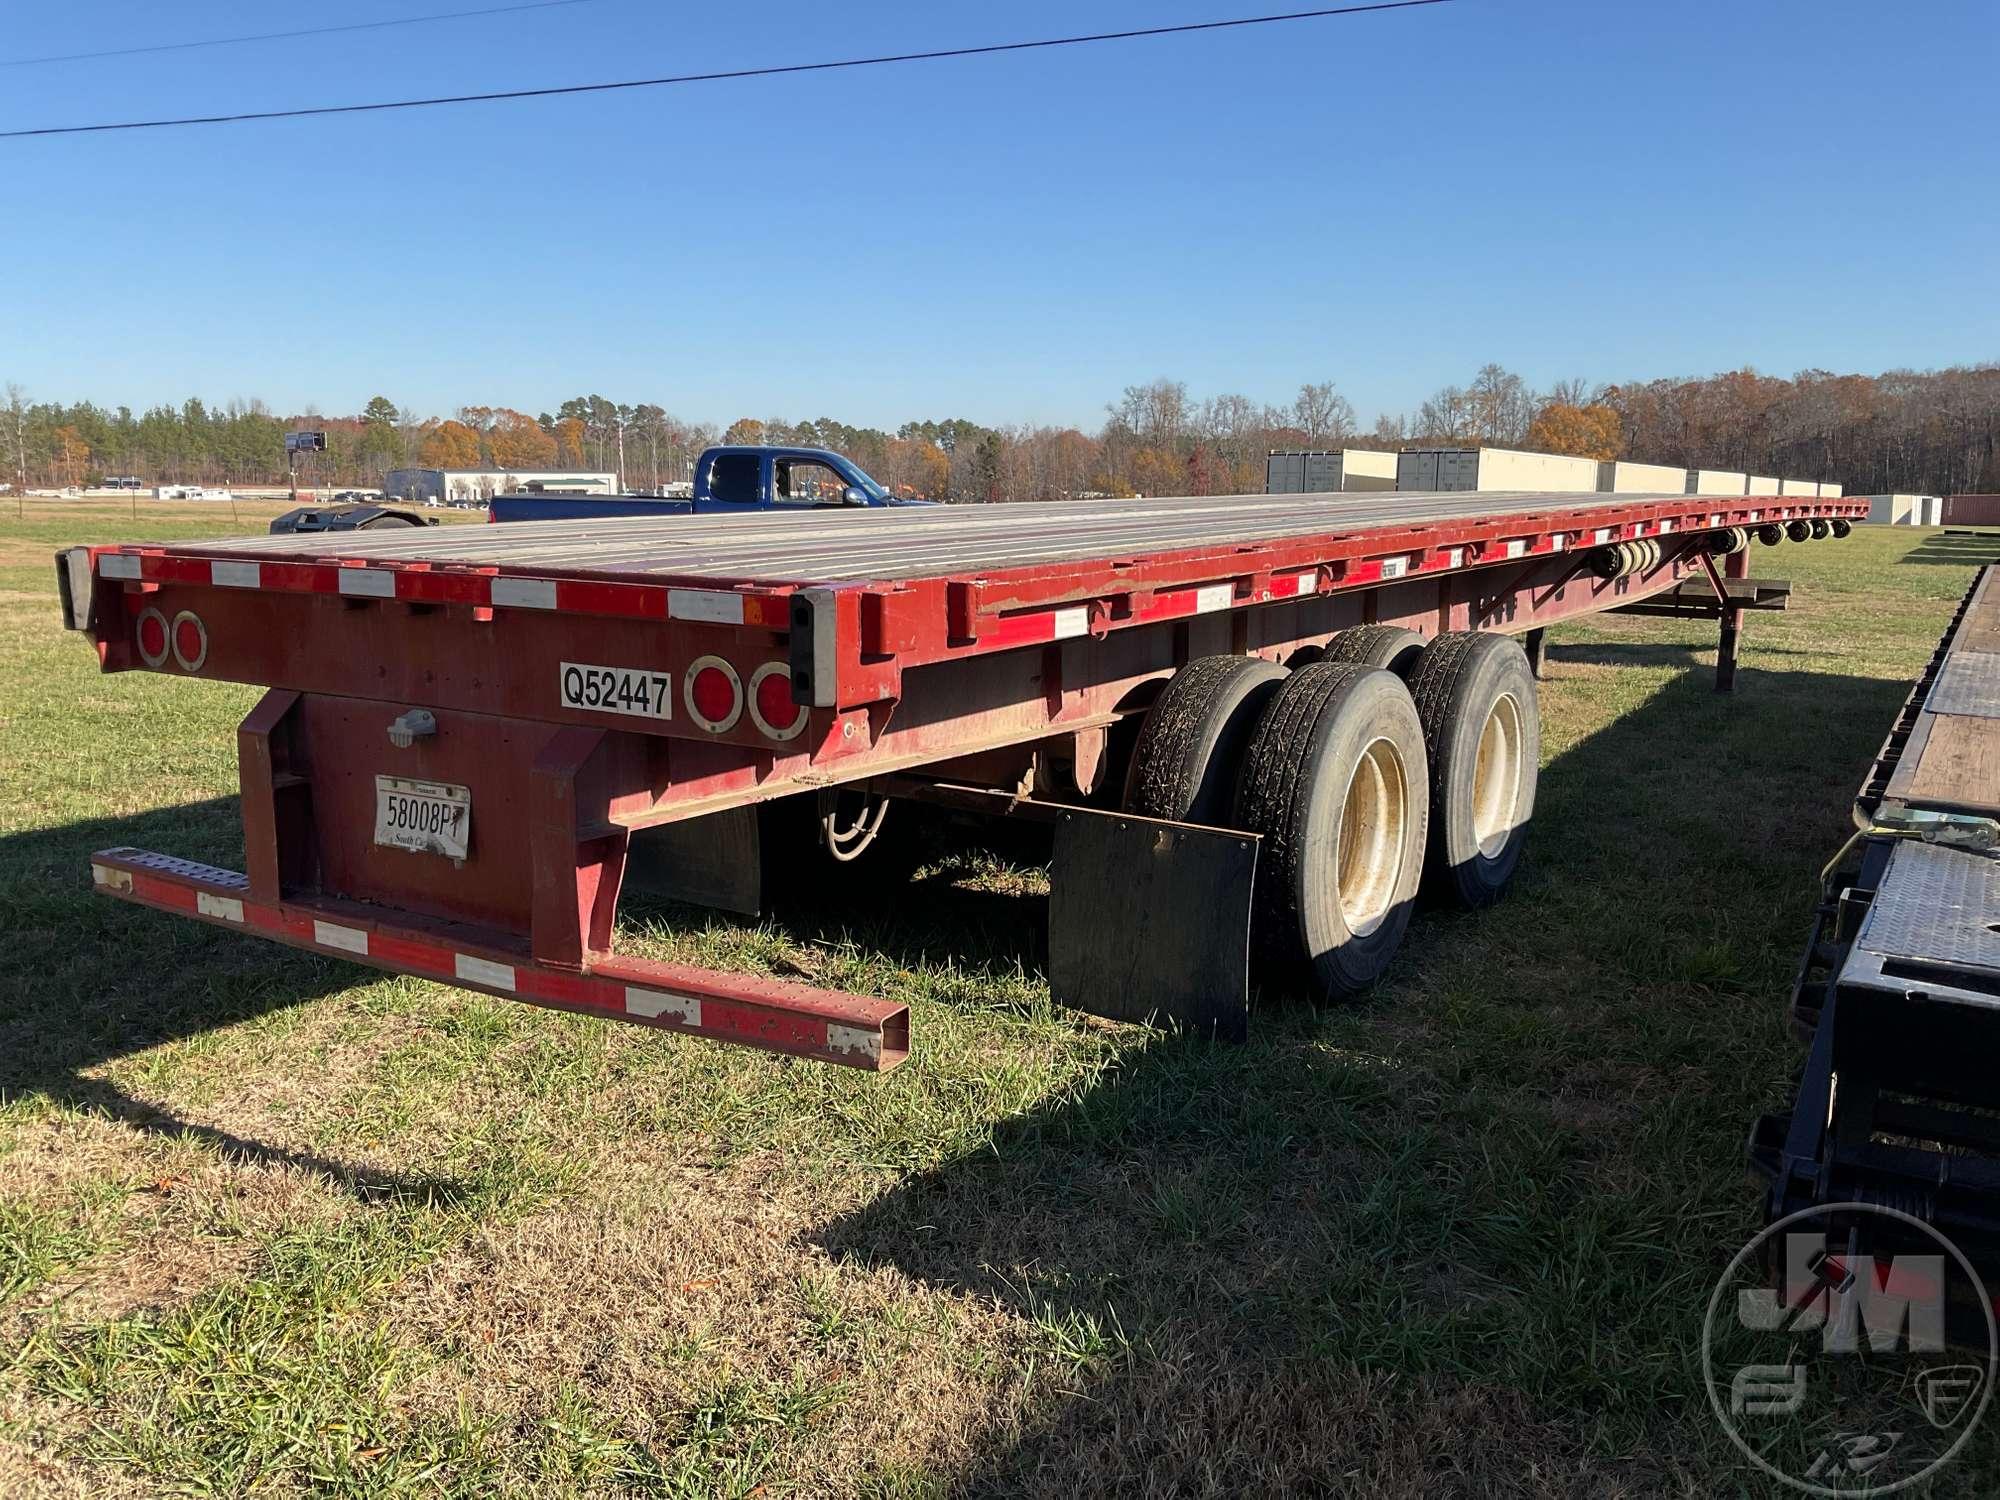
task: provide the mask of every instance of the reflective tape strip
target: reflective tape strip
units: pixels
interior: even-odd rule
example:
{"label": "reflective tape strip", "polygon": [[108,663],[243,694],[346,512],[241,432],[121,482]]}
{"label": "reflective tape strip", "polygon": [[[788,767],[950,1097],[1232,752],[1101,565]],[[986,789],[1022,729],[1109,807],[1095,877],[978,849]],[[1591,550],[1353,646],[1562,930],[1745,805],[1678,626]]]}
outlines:
{"label": "reflective tape strip", "polygon": [[395,593],[396,574],[391,570],[364,568],[339,568],[338,572],[338,591],[343,595],[360,597],[393,598]]}
{"label": "reflective tape strip", "polygon": [[556,606],[556,584],[551,580],[504,578],[496,577],[491,581],[490,592],[491,601],[494,606],[546,609],[553,610]]}
{"label": "reflective tape strip", "polygon": [[239,924],[245,921],[242,901],[237,898],[218,895],[207,891],[196,890],[196,909],[199,914],[218,918]]}
{"label": "reflective tape strip", "polygon": [[1076,606],[1056,610],[1053,615],[1053,638],[1058,640],[1086,636],[1089,626],[1089,611],[1087,606]]}
{"label": "reflective tape strip", "polygon": [[1551,535],[1549,539],[1549,551],[1560,551],[1564,549],[1566,544],[1566,538],[1563,533],[1558,532]]}
{"label": "reflective tape strip", "polygon": [[628,1013],[651,1019],[669,1016],[683,1024],[695,1027],[702,1026],[701,1000],[697,997],[680,995],[628,986],[625,989],[625,1007]]}
{"label": "reflective tape strip", "polygon": [[1464,557],[1464,549],[1457,547],[1446,549],[1444,556],[1444,566],[1451,568],[1456,568],[1463,565]]}
{"label": "reflective tape strip", "polygon": [[128,893],[132,888],[132,876],[130,872],[120,868],[93,863],[92,868],[93,885],[99,888]]}
{"label": "reflective tape strip", "polygon": [[214,586],[255,589],[261,588],[261,569],[260,564],[217,560],[210,564],[211,581]]}
{"label": "reflective tape strip", "polygon": [[667,591],[667,613],[671,619],[738,625],[745,624],[744,598],[740,594],[724,591],[671,588]]}
{"label": "reflective tape strip", "polygon": [[828,1051],[880,1060],[881,1036],[877,1033],[844,1026],[830,1021],[826,1026]]}
{"label": "reflective tape strip", "polygon": [[1526,554],[1529,544],[1526,540],[1518,539],[1505,541],[1505,556],[1510,559],[1518,558]]}
{"label": "reflective tape strip", "polygon": [[313,923],[313,941],[319,945],[364,955],[369,952],[367,931],[315,919]]}
{"label": "reflective tape strip", "polygon": [[1722,522],[1722,516],[1718,514],[1709,514],[1707,524],[1711,527],[1719,527]]}
{"label": "reflective tape strip", "polygon": [[1234,598],[1233,584],[1222,583],[1199,587],[1196,591],[1194,608],[1196,613],[1214,612],[1231,608]]}
{"label": "reflective tape strip", "polygon": [[1657,524],[1659,533],[1664,534],[1671,533],[1674,529],[1674,522],[1669,519],[1662,519]]}
{"label": "reflective tape strip", "polygon": [[1593,542],[1598,543],[1604,543],[1610,541],[1614,534],[1614,528],[1597,528],[1593,534]]}
{"label": "reflective tape strip", "polygon": [[101,577],[134,580],[141,578],[141,557],[116,554],[106,554],[98,557],[98,572]]}
{"label": "reflective tape strip", "polygon": [[517,987],[514,966],[497,963],[460,953],[454,955],[454,973],[459,979],[512,991]]}
{"label": "reflective tape strip", "polygon": [[1275,597],[1289,597],[1315,592],[1314,582],[1317,570],[1272,575],[1270,586],[1271,594]]}

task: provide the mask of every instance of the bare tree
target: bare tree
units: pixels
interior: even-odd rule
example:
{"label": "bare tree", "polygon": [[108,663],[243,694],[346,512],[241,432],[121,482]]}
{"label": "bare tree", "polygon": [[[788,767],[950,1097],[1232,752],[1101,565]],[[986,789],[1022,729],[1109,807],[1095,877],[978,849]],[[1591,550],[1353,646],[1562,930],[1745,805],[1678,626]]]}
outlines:
{"label": "bare tree", "polygon": [[1352,407],[1331,382],[1302,384],[1292,409],[1293,420],[1311,445],[1332,444],[1352,433],[1355,419]]}

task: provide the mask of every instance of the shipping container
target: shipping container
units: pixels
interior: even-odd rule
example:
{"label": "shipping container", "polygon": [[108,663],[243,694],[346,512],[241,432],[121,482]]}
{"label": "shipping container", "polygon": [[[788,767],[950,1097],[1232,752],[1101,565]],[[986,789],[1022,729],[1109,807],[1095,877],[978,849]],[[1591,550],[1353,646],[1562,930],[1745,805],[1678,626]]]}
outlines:
{"label": "shipping container", "polygon": [[1938,526],[1943,524],[1943,501],[1941,497],[1934,495],[1919,496],[1919,518],[1915,524],[1926,526]]}
{"label": "shipping container", "polygon": [[1819,487],[1819,496],[1823,498],[1840,498],[1843,494],[1843,487],[1836,483],[1822,482]]}
{"label": "shipping container", "polygon": [[1268,455],[1266,494],[1289,494],[1305,492],[1304,472],[1305,454],[1273,452]]}
{"label": "shipping container", "polygon": [[1686,473],[1686,494],[1742,497],[1748,490],[1748,476],[1741,472],[1690,469]]}
{"label": "shipping container", "polygon": [[1819,482],[1796,479],[1782,479],[1780,493],[1787,496],[1817,496],[1819,492]]}
{"label": "shipping container", "polygon": [[1761,496],[1776,496],[1781,494],[1781,480],[1776,477],[1750,476],[1747,481],[1746,494]]}
{"label": "shipping container", "polygon": [[1865,498],[1869,504],[1868,522],[1872,524],[1903,525],[1922,524],[1918,518],[1922,497],[1912,494],[1881,494],[1856,498]]}
{"label": "shipping container", "polygon": [[1395,490],[1397,453],[1366,450],[1344,449],[1270,453],[1267,459],[1267,494],[1328,493]]}
{"label": "shipping container", "polygon": [[1603,461],[1598,464],[1597,490],[1604,493],[1629,493],[1686,494],[1686,470],[1677,467],[1617,461]]}
{"label": "shipping container", "polygon": [[1492,448],[1416,450],[1399,455],[1397,478],[1398,490],[1473,491],[1537,491],[1561,493],[1597,493],[1598,461],[1590,459]]}
{"label": "shipping container", "polygon": [[1954,494],[1946,499],[1943,511],[1944,524],[1956,526],[2000,526],[2000,493]]}

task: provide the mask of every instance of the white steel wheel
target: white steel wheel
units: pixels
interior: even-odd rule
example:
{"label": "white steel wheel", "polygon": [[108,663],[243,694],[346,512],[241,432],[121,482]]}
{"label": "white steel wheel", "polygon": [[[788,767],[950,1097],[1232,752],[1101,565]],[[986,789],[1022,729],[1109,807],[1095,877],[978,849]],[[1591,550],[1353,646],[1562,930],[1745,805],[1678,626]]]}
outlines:
{"label": "white steel wheel", "polygon": [[1406,685],[1391,672],[1355,663],[1319,662],[1297,671],[1275,695],[1252,736],[1238,782],[1235,825],[1261,835],[1252,915],[1259,958],[1279,975],[1302,974],[1315,994],[1326,998],[1351,994],[1375,983],[1396,953],[1406,930],[1423,867],[1428,819],[1428,770],[1422,729]]}
{"label": "white steel wheel", "polygon": [[1400,754],[1389,739],[1377,738],[1364,749],[1354,765],[1341,806],[1335,854],[1337,894],[1342,917],[1350,933],[1360,937],[1372,932],[1387,918],[1393,908],[1405,857],[1406,827],[1412,801],[1407,774]]}
{"label": "white steel wheel", "polygon": [[1470,909],[1496,902],[1517,868],[1533,809],[1540,757],[1538,698],[1525,652],[1513,638],[1486,633],[1460,632],[1438,636],[1424,652],[1410,685],[1423,726],[1429,759],[1430,835],[1426,881],[1434,892]]}

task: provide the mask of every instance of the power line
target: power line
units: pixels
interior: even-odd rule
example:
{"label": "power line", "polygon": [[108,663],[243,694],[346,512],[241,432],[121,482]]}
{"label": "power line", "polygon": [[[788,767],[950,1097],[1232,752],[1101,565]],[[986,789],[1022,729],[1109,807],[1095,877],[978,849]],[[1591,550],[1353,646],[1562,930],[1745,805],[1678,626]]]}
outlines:
{"label": "power line", "polygon": [[860,68],[980,56],[1247,27],[1451,3],[1447,0],[1380,0],[1376,3],[1100,33],[788,65],[779,65],[642,79],[356,104],[0,131],[0,139],[70,135],[380,112],[462,104],[529,99]]}
{"label": "power line", "polygon": [[471,10],[216,39],[195,40],[108,50],[0,60],[0,68],[103,59],[302,38],[331,34],[392,28],[590,3],[596,0],[529,0],[531,2]]}

